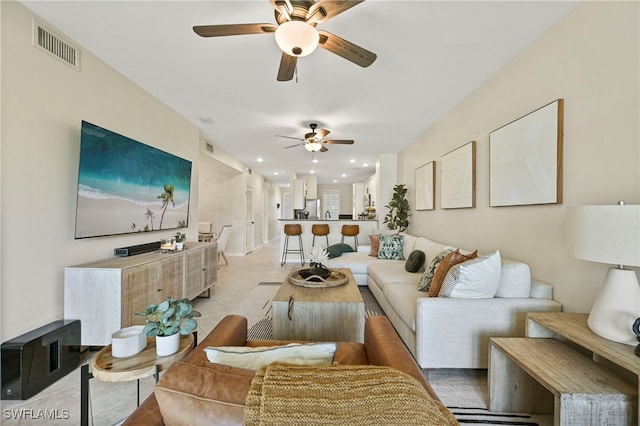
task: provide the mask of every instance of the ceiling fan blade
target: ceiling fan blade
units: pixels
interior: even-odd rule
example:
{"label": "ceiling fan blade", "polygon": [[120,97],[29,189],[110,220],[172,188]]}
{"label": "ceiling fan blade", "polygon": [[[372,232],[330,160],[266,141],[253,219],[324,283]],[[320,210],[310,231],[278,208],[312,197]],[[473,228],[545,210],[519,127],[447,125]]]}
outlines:
{"label": "ceiling fan blade", "polygon": [[297,63],[297,57],[288,55],[283,51],[277,77],[277,81],[289,81],[293,79],[293,78]]}
{"label": "ceiling fan blade", "polygon": [[327,149],[325,146],[322,146],[321,150],[320,148],[320,152],[324,152],[328,151],[328,147]]}
{"label": "ceiling fan blade", "polygon": [[257,23],[255,24],[234,24],[214,25],[194,26],[193,29],[195,33],[203,37],[211,37],[226,36],[241,35],[256,34],[271,33],[275,32],[276,26],[268,23],[263,23],[261,24]]}
{"label": "ceiling fan blade", "polygon": [[376,54],[333,34],[321,30],[317,32],[320,34],[319,46],[358,65],[362,67],[367,67],[373,63],[377,58]]}
{"label": "ceiling fan blade", "polygon": [[304,139],[300,138],[287,136],[281,135],[275,135],[275,137],[277,137],[291,139],[302,141],[304,141]]}
{"label": "ceiling fan blade", "polygon": [[330,131],[326,129],[321,129],[316,132],[317,139],[321,139],[323,138],[330,133]]}
{"label": "ceiling fan blade", "polygon": [[352,140],[322,140],[322,143],[331,144],[346,144],[350,145],[356,143]]}
{"label": "ceiling fan blade", "polygon": [[284,16],[287,20],[291,20],[291,14],[293,11],[293,6],[289,0],[270,0],[271,3],[274,9]]}
{"label": "ceiling fan blade", "polygon": [[294,148],[295,147],[300,146],[305,144],[303,143],[298,143],[296,144],[284,147],[284,149]]}
{"label": "ceiling fan blade", "polygon": [[306,21],[310,23],[318,23],[325,22],[343,12],[363,2],[364,0],[351,1],[347,0],[343,1],[329,0],[320,0],[312,5],[309,10]]}

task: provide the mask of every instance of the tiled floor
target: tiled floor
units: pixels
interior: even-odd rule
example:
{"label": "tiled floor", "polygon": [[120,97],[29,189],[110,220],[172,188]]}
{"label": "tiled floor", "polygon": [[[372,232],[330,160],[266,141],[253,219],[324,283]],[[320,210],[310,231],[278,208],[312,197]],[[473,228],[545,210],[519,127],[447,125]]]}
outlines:
{"label": "tiled floor", "polygon": [[[198,319],[198,334],[205,337],[219,321],[234,309],[259,282],[272,282],[284,280],[289,269],[287,265],[280,267],[278,251],[279,245],[276,241],[265,245],[246,256],[227,256],[230,265],[225,265],[223,260],[218,272],[218,282],[211,292],[211,299],[199,298],[194,301],[194,308],[202,313],[202,317]],[[80,425],[80,369],[78,369],[29,400],[23,401],[1,401],[2,415],[0,421],[1,425]],[[136,382],[105,383],[93,378],[90,382],[90,425],[114,425],[126,417],[136,408]],[[486,371],[471,371],[451,370],[452,376],[444,371],[432,372],[429,376],[430,382],[445,404],[452,402],[447,400],[447,390],[451,389],[450,382],[455,382],[456,394],[463,388],[466,396],[465,406],[486,406]],[[153,391],[154,379],[150,377],[140,380],[141,401]]]}

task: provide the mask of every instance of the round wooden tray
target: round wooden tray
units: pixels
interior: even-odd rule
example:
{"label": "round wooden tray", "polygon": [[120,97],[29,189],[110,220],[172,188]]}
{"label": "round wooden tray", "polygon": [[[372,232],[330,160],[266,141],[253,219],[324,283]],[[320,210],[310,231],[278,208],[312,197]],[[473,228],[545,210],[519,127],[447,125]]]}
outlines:
{"label": "round wooden tray", "polygon": [[299,271],[306,268],[294,268],[288,276],[290,283],[298,286],[312,288],[321,288],[334,287],[346,284],[348,281],[348,277],[342,272],[336,269],[330,269],[331,275],[325,279],[316,275],[313,275],[305,279],[300,276]]}

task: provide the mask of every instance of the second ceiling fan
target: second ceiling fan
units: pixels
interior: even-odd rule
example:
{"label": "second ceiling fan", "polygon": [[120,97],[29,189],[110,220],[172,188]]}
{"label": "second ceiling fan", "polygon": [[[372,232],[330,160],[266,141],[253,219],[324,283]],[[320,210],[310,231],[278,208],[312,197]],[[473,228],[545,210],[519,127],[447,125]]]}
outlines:
{"label": "second ceiling fan", "polygon": [[316,128],[318,127],[317,123],[310,123],[311,132],[305,134],[304,138],[299,138],[280,135],[275,135],[279,137],[299,140],[303,143],[297,143],[283,148],[287,149],[299,146],[304,146],[305,149],[310,152],[325,152],[329,150],[324,144],[344,144],[349,145],[354,144],[354,140],[337,140],[323,139],[331,132],[326,129],[319,129],[316,133]]}
{"label": "second ceiling fan", "polygon": [[376,54],[326,31],[315,29],[317,23],[323,23],[365,0],[350,1],[320,0],[316,2],[309,0],[269,0],[275,11],[275,18],[278,25],[267,23],[213,25],[193,26],[194,32],[203,37],[213,37],[252,34],[275,33],[276,41],[283,52],[281,58],[277,79],[279,81],[290,81],[294,75],[298,58],[309,54],[319,46],[362,67],[369,67],[377,58]]}

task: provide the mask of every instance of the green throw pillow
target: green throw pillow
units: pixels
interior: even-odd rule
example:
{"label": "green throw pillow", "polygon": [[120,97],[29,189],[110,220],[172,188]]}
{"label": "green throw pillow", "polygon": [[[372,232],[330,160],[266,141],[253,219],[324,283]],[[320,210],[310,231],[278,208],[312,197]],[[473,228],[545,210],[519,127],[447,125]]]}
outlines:
{"label": "green throw pillow", "polygon": [[329,259],[330,259],[342,256],[342,252],[336,248],[332,247],[328,247],[327,250],[328,255]]}
{"label": "green throw pillow", "polygon": [[332,245],[327,248],[327,252],[331,249],[333,249],[337,250],[341,253],[354,252],[353,248],[349,245],[344,243],[338,243]]}
{"label": "green throw pillow", "polygon": [[424,263],[426,257],[424,252],[420,250],[413,250],[409,256],[405,264],[405,271],[413,273],[418,272]]}
{"label": "green throw pillow", "polygon": [[426,269],[423,275],[420,279],[418,285],[418,290],[421,291],[428,292],[436,270],[441,262],[453,249],[446,249],[435,257],[431,263]]}
{"label": "green throw pillow", "polygon": [[380,234],[379,241],[378,259],[390,259],[401,260],[403,259],[403,255],[404,237],[401,235],[386,235]]}

